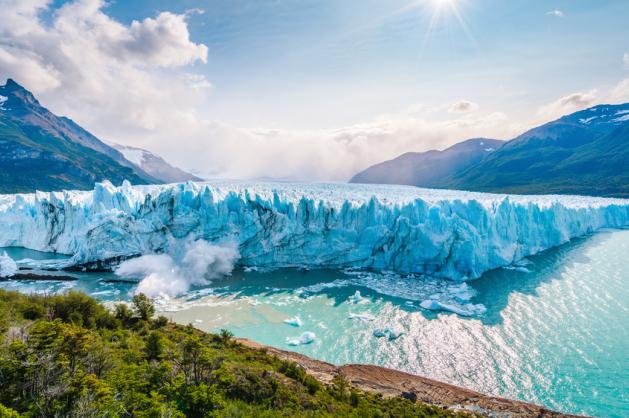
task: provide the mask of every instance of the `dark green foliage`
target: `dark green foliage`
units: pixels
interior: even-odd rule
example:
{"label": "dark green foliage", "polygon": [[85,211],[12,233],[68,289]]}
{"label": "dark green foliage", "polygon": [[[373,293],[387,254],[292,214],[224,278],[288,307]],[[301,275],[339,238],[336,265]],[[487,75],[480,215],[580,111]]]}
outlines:
{"label": "dark green foliage", "polygon": [[149,360],[159,360],[163,354],[164,348],[163,338],[161,336],[158,332],[153,331],[149,335],[147,339],[145,351]]}
{"label": "dark green foliage", "polygon": [[303,368],[296,363],[293,362],[283,361],[278,370],[281,374],[282,373],[288,377],[301,383],[305,386],[307,390],[310,395],[314,395],[321,387],[321,384],[313,377],[306,372]]}
{"label": "dark green foliage", "polygon": [[132,300],[134,307],[136,312],[142,320],[146,321],[151,318],[155,312],[155,308],[152,300],[145,295],[141,293],[134,296]]}
{"label": "dark green foliage", "polygon": [[400,398],[387,399],[355,390],[343,377],[337,377],[331,385],[323,385],[298,365],[269,355],[265,351],[248,348],[238,343],[230,332],[223,330],[217,335],[206,334],[189,326],[179,326],[162,317],[153,320],[154,309],[150,299],[140,296],[134,300],[135,313],[122,304],[111,313],[88,296],[74,292],[59,296],[30,296],[0,290],[0,330],[0,417],[97,417],[280,417],[294,416],[305,417],[424,417],[461,415],[438,408]]}
{"label": "dark green foliage", "polygon": [[124,303],[116,304],[115,311],[115,317],[121,321],[124,325],[128,325],[133,323],[134,315],[130,308]]}
{"label": "dark green foliage", "polygon": [[46,317],[46,308],[40,304],[34,303],[30,303],[23,307],[22,312],[23,317],[26,319],[34,320]]}
{"label": "dark green foliage", "polygon": [[218,337],[220,343],[225,346],[229,346],[232,344],[233,340],[233,333],[225,329],[221,329],[219,332]]}
{"label": "dark green foliage", "polygon": [[153,326],[156,328],[160,328],[165,327],[168,323],[169,321],[167,317],[159,315],[153,322]]}

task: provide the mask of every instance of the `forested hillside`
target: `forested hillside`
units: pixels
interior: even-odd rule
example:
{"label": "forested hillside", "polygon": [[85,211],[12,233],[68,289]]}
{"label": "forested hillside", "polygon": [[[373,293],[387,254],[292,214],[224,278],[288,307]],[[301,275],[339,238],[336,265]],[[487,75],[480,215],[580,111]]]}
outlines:
{"label": "forested hillside", "polygon": [[171,323],[164,317],[153,318],[154,308],[151,301],[142,295],[136,296],[131,306],[120,304],[113,313],[86,295],[74,292],[55,296],[28,295],[0,290],[0,417],[248,417],[303,416],[400,417],[424,417],[455,416],[459,414],[402,398],[385,398],[355,390],[342,378],[336,378],[332,385],[323,385],[295,363],[283,361],[260,350],[246,347],[236,342],[226,330],[215,336],[192,328]]}

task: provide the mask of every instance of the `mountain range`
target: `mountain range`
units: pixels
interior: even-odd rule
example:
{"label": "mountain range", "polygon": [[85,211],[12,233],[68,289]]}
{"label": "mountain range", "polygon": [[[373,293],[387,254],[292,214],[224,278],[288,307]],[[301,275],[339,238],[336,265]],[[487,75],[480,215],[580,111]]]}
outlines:
{"label": "mountain range", "polygon": [[395,159],[372,166],[354,176],[349,182],[362,183],[405,184],[422,187],[523,194],[577,194],[601,196],[629,197],[629,103],[618,105],[600,105],[574,113],[532,129],[509,141],[501,141],[485,139],[471,139],[455,145],[445,150],[403,154]]}
{"label": "mountain range", "polygon": [[371,183],[392,184],[419,185],[423,187],[436,188],[441,186],[444,178],[448,178],[458,171],[472,166],[478,163],[487,155],[503,145],[504,141],[482,138],[477,138],[464,141],[442,151],[432,150],[425,152],[411,152],[403,154],[394,159],[374,165],[354,176],[350,182],[357,183]]}
{"label": "mountain range", "polygon": [[[604,196],[629,197],[629,103],[618,105],[599,105],[574,113],[532,129],[509,141],[484,138],[469,139],[441,151],[412,152],[372,166],[354,176],[349,182],[412,185],[422,187],[523,194],[578,194]],[[41,105],[33,94],[10,78],[0,89],[0,193],[32,192],[36,190],[91,189],[95,182],[107,179],[119,185],[125,178],[134,184],[167,183],[201,179],[167,163],[164,159],[144,149],[122,145],[105,143],[67,117],[57,116]]]}
{"label": "mountain range", "polygon": [[162,158],[145,149],[117,144],[112,144],[112,147],[121,152],[126,159],[153,177],[158,179],[166,183],[171,183],[189,181],[202,181],[202,179],[169,164]]}
{"label": "mountain range", "polygon": [[186,179],[195,177],[172,167],[160,158],[149,153],[149,158],[143,157],[138,164],[125,157],[125,153],[105,143],[67,117],[57,116],[41,105],[34,95],[12,79],[8,79],[5,85],[0,87],[0,193],[9,193],[71,189],[92,189],[95,182],[107,179],[118,185],[126,179],[135,184],[145,184],[170,182],[178,175]]}

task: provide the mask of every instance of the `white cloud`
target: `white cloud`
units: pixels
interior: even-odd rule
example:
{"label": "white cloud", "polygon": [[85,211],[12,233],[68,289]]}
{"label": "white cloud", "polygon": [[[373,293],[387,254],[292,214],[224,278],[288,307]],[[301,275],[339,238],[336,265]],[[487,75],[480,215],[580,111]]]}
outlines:
{"label": "white cloud", "polygon": [[594,89],[586,92],[578,92],[560,98],[552,102],[542,106],[538,110],[538,115],[546,120],[556,119],[560,117],[592,106],[597,100],[597,90]]}
{"label": "white cloud", "polygon": [[479,109],[479,104],[466,100],[461,100],[456,102],[449,107],[448,113],[466,113],[473,112]]}
{"label": "white cloud", "polygon": [[629,69],[629,53],[627,52],[625,52],[623,56],[623,62],[626,69]]}
{"label": "white cloud", "polygon": [[463,139],[479,136],[497,136],[501,138],[509,138],[522,131],[522,127],[510,124],[504,114],[497,112],[475,117],[469,115],[440,121],[435,121],[428,118],[403,112],[398,115],[384,115],[371,122],[334,129],[306,130],[262,129],[243,129],[216,122],[208,123],[201,135],[219,140],[196,141],[189,138],[180,140],[167,152],[176,154],[178,147],[188,150],[187,163],[197,171],[211,177],[243,178],[266,177],[317,180],[346,180],[359,171],[372,164],[391,158],[408,151],[419,151],[436,148],[442,149]]}
{"label": "white cloud", "polygon": [[208,82],[200,75],[182,74],[178,71],[165,71],[207,60],[207,46],[190,41],[185,15],[163,12],[154,17],[124,25],[111,18],[103,11],[106,4],[101,0],[76,0],[55,9],[50,22],[45,22],[38,16],[52,4],[47,0],[0,0],[3,16],[0,20],[0,79],[11,77],[33,91],[53,112],[70,116],[105,140],[130,142],[147,130],[151,133],[163,129],[171,138],[178,124],[189,121],[197,103],[204,98]]}
{"label": "white cloud", "polygon": [[548,11],[547,14],[548,15],[560,18],[563,18],[565,15],[562,11],[558,9],[553,9],[555,10]]}
{"label": "white cloud", "polygon": [[629,102],[629,78],[623,80],[616,85],[612,91],[611,96],[612,101],[619,103],[622,102],[622,103]]}

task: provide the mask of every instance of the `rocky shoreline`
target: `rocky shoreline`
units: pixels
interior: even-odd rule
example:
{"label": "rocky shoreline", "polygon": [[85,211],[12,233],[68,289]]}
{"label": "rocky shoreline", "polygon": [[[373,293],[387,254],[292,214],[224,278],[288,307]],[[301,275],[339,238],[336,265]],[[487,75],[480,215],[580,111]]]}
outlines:
{"label": "rocky shoreline", "polygon": [[241,344],[253,348],[261,349],[282,359],[295,362],[305,369],[305,371],[323,383],[330,384],[337,375],[341,375],[351,383],[356,388],[364,391],[381,394],[386,397],[394,397],[399,396],[454,410],[463,410],[489,417],[513,418],[570,417],[583,417],[578,415],[565,414],[537,405],[520,401],[486,395],[464,388],[423,377],[379,366],[354,364],[339,366],[313,359],[298,353],[263,345],[247,339],[237,339]]}

